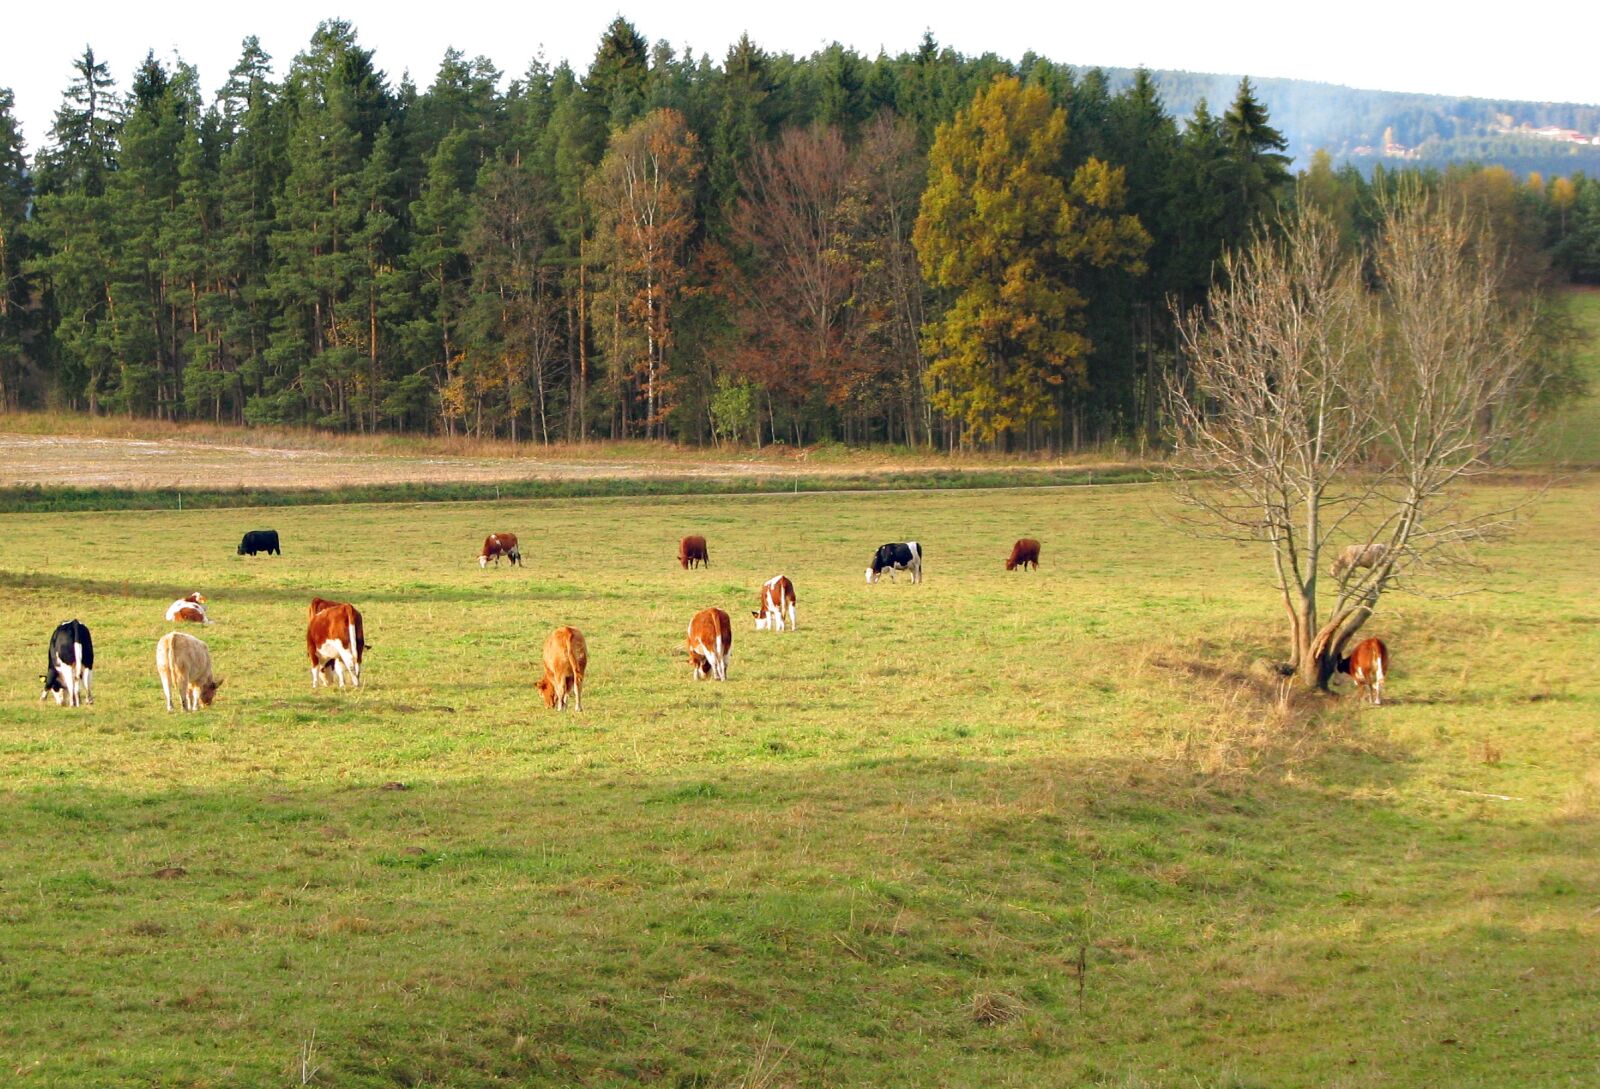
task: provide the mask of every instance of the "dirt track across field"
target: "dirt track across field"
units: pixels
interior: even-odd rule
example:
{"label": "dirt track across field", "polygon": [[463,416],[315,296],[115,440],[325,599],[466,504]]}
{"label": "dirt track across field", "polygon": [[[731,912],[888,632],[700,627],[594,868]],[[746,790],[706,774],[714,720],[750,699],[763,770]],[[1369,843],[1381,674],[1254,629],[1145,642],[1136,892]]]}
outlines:
{"label": "dirt track across field", "polygon": [[[603,455],[592,460],[571,457],[582,448],[565,447],[544,456],[492,457],[359,452],[143,439],[0,434],[0,486],[24,485],[148,489],[309,488],[385,484],[669,477],[729,478],[855,475],[933,468],[962,468],[936,459],[875,462],[868,458],[808,459],[802,455],[737,457],[708,453],[704,458],[680,450],[658,460]],[[1052,468],[1057,466],[1037,464],[1012,468]]]}
{"label": "dirt track across field", "polygon": [[[308,487],[419,482],[486,482],[532,479],[584,479],[603,476],[701,475],[722,476],[767,475],[784,470],[768,462],[719,461],[715,463],[551,460],[402,455],[218,445],[175,441],[0,435],[0,484],[11,485],[148,488]],[[807,474],[816,473],[819,467],[807,466]]]}

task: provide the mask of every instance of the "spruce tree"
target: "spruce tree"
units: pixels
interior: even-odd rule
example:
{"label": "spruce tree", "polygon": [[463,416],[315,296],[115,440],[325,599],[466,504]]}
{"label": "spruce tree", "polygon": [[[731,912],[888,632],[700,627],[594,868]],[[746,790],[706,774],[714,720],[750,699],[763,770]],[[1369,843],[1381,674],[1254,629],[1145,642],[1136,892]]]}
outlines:
{"label": "spruce tree", "polygon": [[1290,194],[1293,179],[1288,168],[1287,142],[1281,133],[1270,125],[1266,106],[1258,100],[1249,78],[1241,79],[1234,101],[1222,118],[1221,132],[1227,154],[1224,160],[1224,177],[1229,193],[1229,213],[1225,222],[1226,242],[1229,246],[1242,244],[1251,228],[1257,221],[1274,215],[1280,203]]}

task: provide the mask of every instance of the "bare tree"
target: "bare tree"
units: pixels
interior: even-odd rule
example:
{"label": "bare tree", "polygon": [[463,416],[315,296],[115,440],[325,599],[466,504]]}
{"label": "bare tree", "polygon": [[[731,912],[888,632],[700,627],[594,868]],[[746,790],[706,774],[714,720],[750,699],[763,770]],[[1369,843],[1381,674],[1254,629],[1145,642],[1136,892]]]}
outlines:
{"label": "bare tree", "polygon": [[[1326,686],[1344,649],[1402,573],[1422,566],[1468,559],[1467,547],[1505,529],[1522,500],[1509,505],[1457,504],[1458,485],[1511,456],[1528,435],[1537,385],[1528,312],[1510,303],[1503,290],[1504,256],[1459,204],[1412,192],[1389,204],[1376,241],[1365,255],[1341,249],[1336,228],[1319,211],[1303,206],[1279,235],[1260,234],[1242,254],[1226,258],[1207,313],[1192,312],[1181,319],[1188,366],[1169,386],[1177,429],[1179,493],[1202,532],[1267,543],[1289,623],[1291,672],[1307,685]],[[1352,540],[1386,545],[1371,567],[1353,567],[1334,580],[1329,608],[1319,609],[1319,575],[1338,547]]]}

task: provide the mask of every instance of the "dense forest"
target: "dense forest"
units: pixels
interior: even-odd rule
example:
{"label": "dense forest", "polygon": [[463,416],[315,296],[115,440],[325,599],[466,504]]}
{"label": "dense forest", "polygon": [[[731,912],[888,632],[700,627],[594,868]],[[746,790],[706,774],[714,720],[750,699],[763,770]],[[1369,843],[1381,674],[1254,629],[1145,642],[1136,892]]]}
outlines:
{"label": "dense forest", "polygon": [[430,86],[392,85],[347,22],[324,22],[280,78],[253,38],[214,96],[191,66],[146,58],[124,92],[87,48],[43,146],[29,162],[4,89],[0,89],[0,405],[369,431],[417,430],[540,441],[652,436],[690,442],[877,442],[1060,449],[1113,438],[1141,441],[1159,432],[1160,387],[1177,351],[1172,308],[1203,304],[1217,258],[1299,193],[1331,210],[1353,240],[1369,229],[1380,197],[1401,183],[1448,187],[1466,196],[1516,252],[1527,284],[1553,274],[1600,282],[1600,180],[1517,176],[1499,167],[1364,172],[1318,154],[1297,178],[1263,101],[1248,80],[1176,118],[1147,71],[1121,81],[1036,58],[965,57],[927,37],[915,53],[867,58],[838,45],[801,59],[740,40],[720,62],[679,55],[617,18],[585,71],[537,59],[507,84],[490,62],[447,51]]}

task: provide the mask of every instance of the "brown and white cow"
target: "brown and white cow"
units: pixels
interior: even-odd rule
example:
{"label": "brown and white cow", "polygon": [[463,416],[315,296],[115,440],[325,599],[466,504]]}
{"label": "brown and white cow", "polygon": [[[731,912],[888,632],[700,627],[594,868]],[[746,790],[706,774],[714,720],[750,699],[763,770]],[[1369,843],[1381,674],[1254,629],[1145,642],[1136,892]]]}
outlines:
{"label": "brown and white cow", "polygon": [[681,538],[678,557],[681,567],[687,569],[698,563],[703,566],[709,566],[709,562],[706,539],[702,536],[696,535],[692,535]]}
{"label": "brown and white cow", "polygon": [[205,609],[206,599],[202,594],[196,592],[171,604],[165,614],[167,621],[172,622],[182,621],[205,624],[211,623]]}
{"label": "brown and white cow", "polygon": [[347,674],[356,688],[361,686],[361,667],[366,645],[361,614],[351,605],[314,597],[308,613],[307,643],[311,666],[312,689],[328,683],[327,673],[335,673],[339,687],[345,687]]}
{"label": "brown and white cow", "polygon": [[1388,545],[1381,542],[1375,542],[1364,545],[1351,544],[1340,551],[1330,569],[1330,575],[1337,579],[1357,568],[1374,568],[1384,561],[1389,551]]}
{"label": "brown and white cow", "polygon": [[224,680],[212,677],[212,664],[208,648],[204,642],[183,632],[173,631],[160,638],[156,650],[156,664],[169,712],[173,710],[172,693],[177,690],[180,708],[185,711],[195,711],[211,705]]}
{"label": "brown and white cow", "polygon": [[498,567],[502,554],[514,565],[520,565],[521,559],[517,536],[512,533],[492,533],[485,539],[480,556],[480,568],[485,568],[491,558]]}
{"label": "brown and white cow", "polygon": [[725,682],[733,638],[731,621],[728,613],[715,607],[701,610],[693,618],[687,629],[687,647],[689,659],[696,681],[708,677]]}
{"label": "brown and white cow", "polygon": [[1374,705],[1381,705],[1383,687],[1388,670],[1388,651],[1385,643],[1379,638],[1368,638],[1355,646],[1348,656],[1340,658],[1334,676],[1347,675],[1359,688],[1369,691]]}
{"label": "brown and white cow", "polygon": [[536,684],[548,708],[566,710],[569,696],[573,699],[574,710],[581,712],[581,695],[587,663],[586,642],[581,632],[568,625],[554,630],[543,645],[543,676]]}
{"label": "brown and white cow", "polygon": [[1015,542],[1010,555],[1005,564],[1005,570],[1011,571],[1020,566],[1025,569],[1031,564],[1034,570],[1038,569],[1040,550],[1040,542],[1030,538],[1022,538]]}
{"label": "brown and white cow", "polygon": [[788,628],[797,630],[796,607],[796,596],[791,580],[780,574],[763,583],[758,601],[758,609],[753,612],[756,630],[773,630],[781,632]]}

